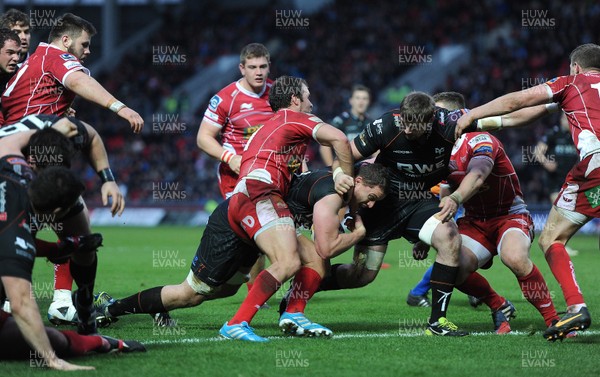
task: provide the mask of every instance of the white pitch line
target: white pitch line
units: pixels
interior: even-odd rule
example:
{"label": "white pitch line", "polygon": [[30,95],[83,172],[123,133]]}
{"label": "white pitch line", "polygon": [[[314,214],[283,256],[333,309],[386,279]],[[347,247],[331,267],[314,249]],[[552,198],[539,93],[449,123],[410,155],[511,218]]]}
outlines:
{"label": "white pitch line", "polygon": [[[426,335],[421,331],[416,332],[405,332],[397,334],[389,333],[354,333],[334,335],[331,339],[333,340],[338,339],[383,338],[402,337],[420,337]],[[212,342],[216,342],[229,340],[221,337],[214,337],[210,338],[194,338],[172,339],[150,340],[140,342],[146,345],[173,344],[188,344]],[[541,338],[541,331],[538,331],[534,334],[523,331],[512,331],[509,333],[503,335],[522,336],[536,336]],[[588,331],[579,332],[577,337],[600,335],[600,330],[594,330]],[[469,336],[500,336],[492,332],[472,332]],[[285,337],[275,336],[273,337],[266,337],[270,340],[277,340],[294,339],[294,337]],[[169,332],[165,330],[165,336]]]}

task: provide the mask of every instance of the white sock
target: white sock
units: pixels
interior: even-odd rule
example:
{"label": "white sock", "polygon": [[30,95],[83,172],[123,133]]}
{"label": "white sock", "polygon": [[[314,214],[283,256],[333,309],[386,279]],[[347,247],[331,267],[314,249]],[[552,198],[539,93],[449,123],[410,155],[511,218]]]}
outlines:
{"label": "white sock", "polygon": [[570,313],[577,313],[579,312],[581,308],[586,307],[586,304],[584,303],[580,304],[578,304],[572,305],[567,308],[567,312]]}
{"label": "white sock", "polygon": [[56,289],[58,290],[54,290],[53,300],[51,301],[56,302],[54,301],[68,302],[72,304],[72,294],[70,290],[62,289]]}

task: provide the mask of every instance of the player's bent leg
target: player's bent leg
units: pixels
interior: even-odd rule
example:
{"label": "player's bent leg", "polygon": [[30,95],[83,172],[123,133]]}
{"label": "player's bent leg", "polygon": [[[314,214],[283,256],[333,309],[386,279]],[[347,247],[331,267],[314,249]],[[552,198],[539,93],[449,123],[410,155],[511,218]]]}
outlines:
{"label": "player's bent leg", "polygon": [[[75,305],[79,318],[78,331],[82,334],[91,334],[96,333],[96,323],[94,319],[93,306],[94,296],[93,292],[97,267],[97,263],[96,250],[90,250],[85,253],[72,253],[70,263],[70,273],[78,287],[75,295],[76,299]],[[91,234],[89,215],[87,208],[84,202],[80,198],[80,204],[74,209],[79,212],[72,214],[67,214],[65,220],[60,220],[62,223],[62,229],[58,229],[57,234],[61,237],[86,235]]]}
{"label": "player's bent leg", "polygon": [[520,229],[512,228],[506,231],[502,237],[498,248],[501,261],[514,273],[516,277],[522,277],[528,275],[533,268],[533,264],[529,256],[529,251],[531,244],[529,237],[523,233]]}
{"label": "player's bent leg", "polygon": [[[475,272],[479,267],[479,255],[477,255],[469,248],[463,245],[459,257],[459,268],[456,282],[457,286],[463,283],[471,273]],[[491,258],[491,254],[488,253],[488,257]]]}
{"label": "player's bent leg", "polygon": [[548,219],[540,236],[539,241],[540,246],[545,253],[545,257],[553,274],[560,285],[566,302],[568,307],[568,311],[575,312],[586,305],[581,291],[576,279],[572,262],[565,248],[567,242],[575,232],[589,220],[588,217],[573,211],[567,211],[554,206],[549,213]]}
{"label": "player's bent leg", "polygon": [[[456,224],[452,221],[442,223],[433,216],[424,224],[419,236],[425,243],[428,237],[428,244],[434,247],[437,251],[436,262],[447,266],[458,267],[459,263],[459,258],[461,246],[461,239]],[[434,226],[433,231],[430,236],[428,235],[427,228],[433,226]],[[437,226],[435,224],[437,220]]]}
{"label": "player's bent leg", "polygon": [[289,290],[286,295],[282,300],[285,304],[280,305],[280,311],[279,327],[285,334],[297,336],[318,337],[322,336],[329,337],[333,334],[331,330],[306,318],[304,314],[305,307],[318,288],[325,271],[327,264],[316,252],[314,243],[304,236],[299,234],[298,241],[300,258],[303,265],[296,274]]}
{"label": "player's bent leg", "polygon": [[266,269],[273,277],[281,282],[287,280],[299,270],[301,263],[298,253],[298,245],[295,227],[291,218],[283,218],[275,221],[280,223],[266,228],[255,236],[256,243],[260,250],[269,258],[271,265]]}
{"label": "player's bent leg", "polygon": [[271,260],[271,265],[259,274],[252,288],[231,320],[225,323],[220,330],[220,335],[228,339],[234,339],[261,342],[269,341],[255,334],[249,324],[260,307],[281,287],[282,283],[295,274],[301,268],[301,262],[299,257],[295,226],[291,217],[280,217],[266,224],[255,234],[254,238],[258,248]]}
{"label": "player's bent leg", "polygon": [[[65,323],[70,324],[78,324],[78,319],[77,312],[72,301],[72,288],[73,278],[71,272],[70,260],[67,263],[54,265],[54,293],[52,302],[48,309],[48,318],[50,322],[56,325]],[[89,214],[81,197],[77,206],[67,213],[63,219],[59,219],[49,226],[55,231],[59,238],[64,239],[68,237],[75,236],[87,235],[91,233],[89,221]],[[81,264],[81,258],[90,259],[89,254],[85,256],[76,256]],[[88,259],[85,264],[90,264]]]}
{"label": "player's bent leg", "polygon": [[457,336],[464,336],[469,334],[460,330],[452,323],[446,319],[446,314],[454,286],[457,278],[461,245],[461,241],[457,226],[453,221],[443,223],[432,214],[423,224],[419,234],[419,239],[424,242],[432,246],[437,250],[436,261],[433,266],[431,277],[432,301],[432,308],[428,326],[426,330],[426,335]]}
{"label": "player's bent leg", "polygon": [[337,284],[337,289],[361,288],[367,285],[374,281],[381,267],[387,249],[387,245],[374,245],[370,246],[360,245],[356,245],[354,249],[354,256],[352,264],[348,264],[338,265],[331,277]]}

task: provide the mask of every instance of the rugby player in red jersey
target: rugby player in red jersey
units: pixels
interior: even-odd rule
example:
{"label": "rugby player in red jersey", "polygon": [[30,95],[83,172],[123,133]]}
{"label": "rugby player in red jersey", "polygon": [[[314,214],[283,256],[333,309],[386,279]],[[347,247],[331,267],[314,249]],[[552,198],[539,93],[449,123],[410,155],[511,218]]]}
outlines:
{"label": "rugby player in red jersey", "polygon": [[339,130],[311,114],[312,104],[309,99],[310,92],[305,81],[296,77],[282,76],[275,81],[270,92],[269,101],[275,113],[251,138],[242,156],[240,178],[232,195],[228,213],[231,226],[241,236],[255,241],[258,247],[271,260],[271,265],[258,275],[251,290],[234,317],[223,325],[219,333],[226,338],[253,341],[267,341],[254,333],[248,325],[259,308],[275,293],[282,283],[295,274],[300,267],[295,227],[292,215],[284,199],[289,190],[292,174],[300,170],[308,144],[313,139],[334,149],[341,165],[333,171],[337,189],[349,190],[354,183],[351,151],[347,137]]}
{"label": "rugby player in red jersey", "polygon": [[[143,120],[137,113],[115,99],[94,79],[89,76],[89,72],[81,63],[90,53],[91,38],[96,32],[94,26],[87,21],[70,13],[65,13],[56,23],[49,33],[49,43],[41,43],[35,51],[9,82],[1,98],[2,110],[4,117],[4,126],[17,123],[26,116],[31,114],[66,115],[75,96],[79,95],[86,99],[108,107],[129,122],[135,132],[139,132],[143,126]],[[55,286],[54,297],[48,311],[49,318],[53,323],[76,322],[77,318],[71,317],[64,314],[72,306],[71,293],[73,279],[72,268],[69,263],[55,266]],[[86,235],[91,233],[87,209],[81,199],[78,206],[63,219],[64,225],[60,237]],[[117,185],[104,185],[115,180],[109,168],[98,170],[103,183],[103,192],[108,191],[108,195],[102,197],[123,198]],[[81,276],[90,276],[95,275],[96,259],[88,266],[79,266],[88,270]],[[78,295],[85,302],[85,306],[91,306],[93,297]]]}
{"label": "rugby player in red jersey", "polygon": [[144,122],[139,114],[114,98],[105,88],[89,75],[89,71],[81,63],[90,53],[90,45],[92,36],[97,32],[94,26],[87,21],[70,13],[66,13],[58,19],[55,26],[51,29],[49,36],[49,43],[41,43],[36,50],[23,65],[18,72],[9,82],[1,97],[2,109],[5,124],[15,123],[25,116],[31,114],[48,114],[65,115],[76,95],[80,96],[87,100],[108,108],[129,122],[133,132],[140,132],[143,127]]}
{"label": "rugby player in red jersey", "polygon": [[[252,43],[247,45],[241,50],[239,67],[242,78],[226,86],[212,97],[206,110],[197,135],[197,143],[200,149],[212,157],[220,161],[218,172],[219,187],[222,197],[225,199],[231,196],[238,178],[242,153],[248,140],[264,122],[274,115],[268,101],[272,81],[268,78],[270,62],[270,55],[268,49],[260,43]],[[250,273],[250,279],[247,285],[249,291],[256,277],[264,268],[266,258],[261,254]]]}
{"label": "rugby player in red jersey", "polygon": [[[570,74],[566,76],[559,76],[543,84],[521,91],[507,94],[472,110],[459,119],[455,134],[460,135],[473,120],[505,114],[523,108],[546,103],[556,102],[567,116],[574,143],[578,148],[579,161],[568,174],[560,192],[551,210],[539,240],[539,244],[554,275],[560,285],[567,304],[567,314],[545,331],[544,337],[549,340],[564,339],[571,331],[587,329],[591,324],[591,318],[575,276],[573,264],[565,248],[566,243],[583,225],[592,219],[600,217],[600,145],[599,135],[600,131],[600,46],[591,43],[578,46],[570,53]],[[503,125],[497,117],[488,127],[498,127]]]}
{"label": "rugby player in red jersey", "polygon": [[493,136],[485,132],[463,134],[457,141],[453,149],[450,164],[450,173],[447,179],[451,194],[442,198],[440,205],[442,209],[441,214],[451,212],[455,213],[460,205],[464,205],[465,213],[457,222],[463,246],[457,283],[461,283],[467,279],[460,287],[462,291],[477,297],[481,297],[493,311],[492,315],[497,333],[506,333],[510,331],[508,321],[514,314],[515,309],[511,303],[495,293],[484,278],[470,274],[487,264],[494,255],[499,255],[501,260],[516,276],[524,296],[540,313],[549,327],[558,317],[544,278],[528,256],[533,234],[533,222],[524,202],[518,178],[501,142]]}
{"label": "rugby player in red jersey", "polygon": [[231,196],[238,178],[242,153],[251,135],[262,126],[264,122],[274,115],[268,100],[272,81],[268,79],[270,60],[270,55],[266,47],[258,43],[251,43],[241,50],[239,67],[242,78],[226,86],[212,97],[206,110],[197,135],[197,143],[199,148],[214,158],[221,161],[218,174],[220,191],[224,199]]}

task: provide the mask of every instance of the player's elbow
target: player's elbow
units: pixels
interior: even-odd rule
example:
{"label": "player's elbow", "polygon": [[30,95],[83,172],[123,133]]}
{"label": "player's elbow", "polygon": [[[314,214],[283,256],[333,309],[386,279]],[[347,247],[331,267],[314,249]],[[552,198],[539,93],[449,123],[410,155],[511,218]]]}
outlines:
{"label": "player's elbow", "polygon": [[331,256],[333,250],[328,243],[324,242],[316,242],[315,245],[315,249],[317,254],[323,259],[329,259]]}

